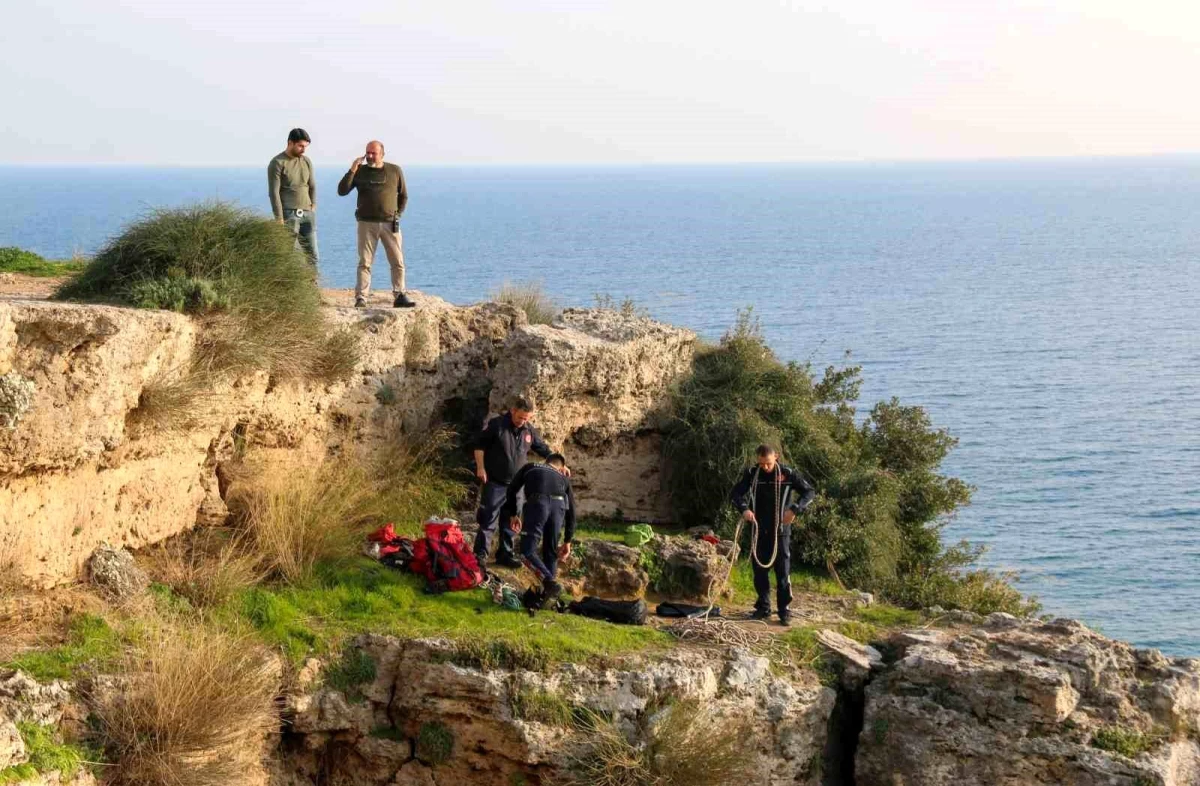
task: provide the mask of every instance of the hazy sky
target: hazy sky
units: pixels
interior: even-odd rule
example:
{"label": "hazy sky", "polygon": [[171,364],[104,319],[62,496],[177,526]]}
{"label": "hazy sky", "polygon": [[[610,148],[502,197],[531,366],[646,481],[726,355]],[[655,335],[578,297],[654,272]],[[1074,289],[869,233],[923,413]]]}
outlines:
{"label": "hazy sky", "polygon": [[1200,151],[1200,106],[1193,87],[1200,70],[1200,3],[1177,0],[850,0],[839,2],[752,0],[613,0],[609,2],[442,0],[259,1],[253,0],[3,0],[0,38],[0,162],[219,164],[261,163],[283,147],[288,128],[303,125],[313,136],[316,162],[348,162],[372,136],[386,141],[389,157],[404,163],[577,163],[914,159],[1161,153]]}

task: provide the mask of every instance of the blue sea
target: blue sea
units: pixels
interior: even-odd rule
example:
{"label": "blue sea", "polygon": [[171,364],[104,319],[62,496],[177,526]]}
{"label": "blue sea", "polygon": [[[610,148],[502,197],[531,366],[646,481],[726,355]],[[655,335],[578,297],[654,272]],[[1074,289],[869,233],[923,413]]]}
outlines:
{"label": "blue sea", "polygon": [[[1200,654],[1200,158],[1159,158],[951,163],[601,168],[406,168],[411,197],[403,224],[410,287],[459,303],[476,302],[507,280],[538,280],[563,304],[590,304],[596,292],[635,299],[658,317],[716,339],[751,304],[779,356],[823,366],[851,361],[864,368],[863,406],[891,396],[927,407],[935,421],[961,440],[943,468],[977,487],[973,503],[946,527],[947,539],[966,538],[990,547],[985,564],[1019,572],[1022,590],[1039,594],[1048,612],[1079,617],[1110,635],[1176,654]],[[19,245],[52,258],[92,253],[123,226],[149,209],[218,197],[268,211],[264,167],[219,169],[0,167],[0,246]],[[353,199],[335,196],[341,168],[318,168],[321,273],[328,286],[352,287],[354,263]],[[382,251],[376,264],[375,287],[388,288]]]}

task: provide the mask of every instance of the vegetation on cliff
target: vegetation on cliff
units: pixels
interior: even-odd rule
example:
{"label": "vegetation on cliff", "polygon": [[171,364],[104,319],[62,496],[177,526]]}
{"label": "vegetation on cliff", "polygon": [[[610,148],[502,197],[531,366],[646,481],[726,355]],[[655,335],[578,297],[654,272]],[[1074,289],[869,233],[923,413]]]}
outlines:
{"label": "vegetation on cliff", "polygon": [[59,299],[117,303],[139,307],[173,310],[201,318],[204,331],[191,374],[212,374],[260,369],[282,376],[338,377],[355,363],[354,343],[346,334],[330,331],[322,313],[315,273],[286,227],[229,204],[217,202],[157,211],[131,225],[103,248],[78,276],[64,284],[56,294]]}
{"label": "vegetation on cliff", "polygon": [[73,275],[83,270],[86,265],[85,261],[77,259],[60,261],[47,259],[33,252],[15,247],[0,247],[0,273],[12,273],[36,277],[63,277]]}
{"label": "vegetation on cliff", "polygon": [[664,449],[673,506],[679,520],[716,525],[729,534],[736,519],[727,497],[757,443],[777,444],[785,460],[811,478],[819,496],[793,527],[793,557],[814,566],[825,567],[847,582],[908,606],[940,605],[985,613],[998,610],[1027,615],[1038,607],[1012,588],[1003,576],[982,570],[962,571],[977,560],[981,552],[965,543],[946,549],[940,533],[948,517],[969,501],[971,490],[963,481],[939,473],[941,462],[957,441],[944,430],[934,428],[922,407],[902,405],[897,399],[879,403],[861,421],[856,407],[861,383],[859,367],[829,367],[818,381],[810,366],[779,361],[765,342],[757,322],[747,310],[719,343],[698,353],[692,374],[673,390]]}

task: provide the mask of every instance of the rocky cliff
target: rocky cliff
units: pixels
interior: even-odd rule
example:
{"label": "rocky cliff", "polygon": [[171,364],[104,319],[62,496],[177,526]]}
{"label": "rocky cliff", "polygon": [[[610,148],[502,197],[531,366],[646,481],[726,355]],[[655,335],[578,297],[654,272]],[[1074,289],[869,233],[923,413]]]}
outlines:
{"label": "rocky cliff", "polygon": [[401,433],[418,435],[447,413],[479,419],[489,409],[501,412],[514,394],[530,395],[538,404],[537,420],[550,444],[565,450],[574,464],[581,508],[658,521],[667,516],[660,488],[656,417],[669,383],[688,367],[696,339],[690,332],[608,311],[566,310],[553,325],[529,325],[519,310],[495,303],[458,307],[425,295],[416,310],[329,308],[330,322],[360,334],[362,353],[349,382],[323,385],[251,375],[221,386],[196,401],[167,428],[139,427],[147,390],[178,378],[195,351],[197,332],[193,320],[174,313],[29,300],[0,300],[0,376],[14,389],[12,423],[0,429],[0,542],[24,578],[44,585],[71,579],[102,541],[138,547],[183,531],[202,519],[224,515],[218,468],[244,446],[317,455],[370,448]]}

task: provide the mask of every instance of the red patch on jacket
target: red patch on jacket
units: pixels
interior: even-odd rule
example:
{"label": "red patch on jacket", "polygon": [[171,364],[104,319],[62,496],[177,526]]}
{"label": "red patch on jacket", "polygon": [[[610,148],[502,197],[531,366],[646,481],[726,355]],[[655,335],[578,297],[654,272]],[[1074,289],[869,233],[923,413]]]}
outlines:
{"label": "red patch on jacket", "polygon": [[531,434],[527,433],[525,434],[524,435],[524,441],[528,443],[531,442]]}

